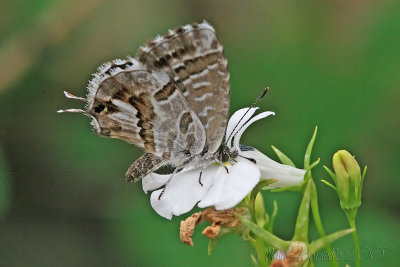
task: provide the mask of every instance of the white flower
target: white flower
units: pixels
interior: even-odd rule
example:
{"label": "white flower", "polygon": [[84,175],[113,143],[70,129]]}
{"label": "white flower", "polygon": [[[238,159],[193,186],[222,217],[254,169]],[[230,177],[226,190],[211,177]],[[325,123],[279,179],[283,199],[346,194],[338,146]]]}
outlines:
{"label": "white flower", "polygon": [[[269,179],[274,179],[278,181],[272,184],[267,188],[280,188],[290,186],[300,185],[304,179],[305,170],[299,169],[286,165],[281,164],[272,160],[257,150],[251,147],[239,145],[240,137],[249,125],[258,120],[274,114],[273,112],[264,112],[252,117],[257,108],[244,108],[235,112],[230,119],[226,130],[227,144],[228,148],[232,151],[237,150],[239,154],[236,159],[236,163],[230,164],[226,163],[224,167],[216,163],[211,164],[205,169],[199,168],[180,172],[175,174],[169,182],[170,174],[164,175],[152,173],[143,178],[142,182],[143,190],[146,192],[154,190],[151,195],[151,205],[158,214],[166,218],[171,219],[173,215],[178,216],[189,211],[197,204],[201,208],[213,206],[218,210],[228,209],[237,205],[257,185],[260,180]],[[159,189],[165,185],[166,186],[161,198],[159,197],[163,189]],[[202,169],[201,185],[199,181],[199,176]]]}

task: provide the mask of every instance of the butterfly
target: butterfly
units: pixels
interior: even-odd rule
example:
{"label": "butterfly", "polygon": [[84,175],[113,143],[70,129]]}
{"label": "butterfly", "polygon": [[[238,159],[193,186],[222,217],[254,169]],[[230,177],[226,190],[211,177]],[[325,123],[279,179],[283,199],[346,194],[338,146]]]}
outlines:
{"label": "butterfly", "polygon": [[230,151],[224,142],[224,137],[229,115],[230,78],[223,48],[216,35],[215,29],[206,22],[188,25],[169,31],[165,36],[159,36],[140,47],[135,58],[117,59],[101,65],[88,85],[88,93],[86,98],[78,97],[64,91],[66,97],[86,101],[86,110],[78,109],[59,110],[58,112],[73,112],[82,113],[92,118],[92,125],[95,132],[103,136],[124,140],[144,149],[145,153],[130,166],[126,173],[126,181],[137,181],[163,166],[172,165],[176,170],[204,167],[213,162],[223,163],[235,158],[237,151]]}

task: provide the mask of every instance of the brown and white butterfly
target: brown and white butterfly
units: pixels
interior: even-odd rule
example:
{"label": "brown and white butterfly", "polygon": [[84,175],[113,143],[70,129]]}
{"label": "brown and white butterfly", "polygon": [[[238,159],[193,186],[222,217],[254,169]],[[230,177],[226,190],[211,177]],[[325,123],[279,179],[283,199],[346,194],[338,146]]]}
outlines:
{"label": "brown and white butterfly", "polygon": [[236,156],[237,151],[230,151],[223,142],[228,120],[229,110],[230,84],[226,58],[215,31],[210,24],[204,22],[200,24],[186,25],[148,42],[140,48],[135,58],[119,59],[101,65],[88,86],[88,94],[86,99],[65,92],[66,97],[86,101],[86,110],[74,109],[61,110],[58,112],[79,112],[91,117],[94,130],[100,135],[124,140],[144,149],[146,153],[134,162],[129,168],[126,174],[127,181],[137,181],[153,171],[167,164],[175,166],[177,170],[183,168],[205,167],[212,162],[225,162]]}

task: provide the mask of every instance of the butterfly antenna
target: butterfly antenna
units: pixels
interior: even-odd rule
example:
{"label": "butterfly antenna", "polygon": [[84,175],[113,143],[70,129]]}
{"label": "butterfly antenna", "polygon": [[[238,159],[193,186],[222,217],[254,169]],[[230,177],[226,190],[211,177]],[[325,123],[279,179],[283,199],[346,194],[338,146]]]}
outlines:
{"label": "butterfly antenna", "polygon": [[[58,110],[57,113],[67,113],[65,112],[72,113],[82,113],[87,114],[87,112],[81,109],[67,109],[63,110]],[[78,97],[66,91],[64,91],[64,94],[67,98],[80,100],[85,102],[86,100],[86,99],[82,97]]]}
{"label": "butterfly antenna", "polygon": [[63,110],[58,110],[57,113],[67,113],[65,112],[72,113],[82,113],[87,114],[87,112],[81,109],[67,109]]}
{"label": "butterfly antenna", "polygon": [[246,111],[235,126],[234,128],[227,139],[225,145],[227,144],[228,140],[230,140],[230,139],[235,131],[237,127],[244,118],[249,111],[264,97],[269,90],[269,87],[266,87],[260,95],[251,105]]}
{"label": "butterfly antenna", "polygon": [[85,103],[86,99],[82,97],[78,97],[66,91],[64,91],[64,94],[67,98],[81,100],[79,101],[84,101]]}

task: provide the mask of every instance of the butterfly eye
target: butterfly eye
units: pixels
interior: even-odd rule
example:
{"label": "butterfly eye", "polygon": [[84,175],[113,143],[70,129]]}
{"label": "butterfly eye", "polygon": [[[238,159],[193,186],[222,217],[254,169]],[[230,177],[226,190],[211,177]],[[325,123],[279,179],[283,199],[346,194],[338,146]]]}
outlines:
{"label": "butterfly eye", "polygon": [[105,108],[106,107],[102,104],[101,104],[94,108],[94,111],[97,113],[101,113]]}
{"label": "butterfly eye", "polygon": [[227,162],[228,161],[230,157],[228,153],[223,153],[221,157],[222,162]]}

